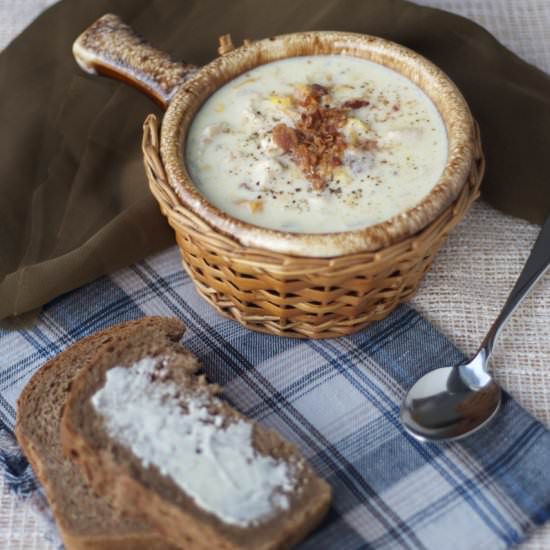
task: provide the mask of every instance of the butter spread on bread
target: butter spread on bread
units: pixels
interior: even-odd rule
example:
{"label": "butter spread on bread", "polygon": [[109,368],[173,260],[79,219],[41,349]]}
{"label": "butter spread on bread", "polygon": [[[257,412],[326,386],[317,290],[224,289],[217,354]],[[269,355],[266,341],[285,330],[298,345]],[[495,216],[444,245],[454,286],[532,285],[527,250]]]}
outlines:
{"label": "butter spread on bread", "polygon": [[141,461],[144,466],[156,465],[162,475],[167,475],[201,507],[217,516],[228,524],[246,526],[270,516],[278,509],[287,509],[289,505],[288,493],[296,485],[296,470],[302,467],[303,459],[290,463],[257,453],[252,444],[252,424],[239,419],[226,420],[219,410],[219,399],[211,396],[206,387],[180,388],[173,382],[163,379],[168,373],[161,358],[144,357],[128,368],[116,367],[107,371],[105,385],[90,398],[94,408],[103,418],[109,435],[129,448]]}

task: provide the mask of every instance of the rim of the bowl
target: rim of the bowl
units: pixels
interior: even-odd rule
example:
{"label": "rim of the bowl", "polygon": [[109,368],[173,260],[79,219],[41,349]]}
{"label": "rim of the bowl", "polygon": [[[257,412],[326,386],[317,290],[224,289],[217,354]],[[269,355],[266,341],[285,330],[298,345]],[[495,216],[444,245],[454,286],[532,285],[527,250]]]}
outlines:
{"label": "rim of the bowl", "polygon": [[[202,218],[213,228],[233,238],[246,247],[263,249],[284,254],[311,257],[331,257],[377,250],[397,243],[417,233],[440,215],[455,199],[466,182],[474,159],[473,129],[474,122],[466,101],[456,86],[442,70],[419,54],[399,44],[375,36],[335,31],[316,31],[281,35],[257,41],[238,48],[218,58],[201,68],[174,96],[164,116],[161,129],[160,152],[170,185],[184,205]],[[183,142],[194,115],[209,96],[225,83],[256,66],[289,57],[317,54],[353,55],[387,65],[418,85],[436,106],[443,120],[447,131],[448,155],[446,167],[431,191],[416,205],[380,223],[351,231],[328,233],[291,233],[254,225],[234,217],[214,206],[195,188],[185,166]],[[212,84],[212,74],[238,65],[240,69],[219,84]],[[293,47],[303,49],[305,41],[311,49],[311,53],[293,53]]]}

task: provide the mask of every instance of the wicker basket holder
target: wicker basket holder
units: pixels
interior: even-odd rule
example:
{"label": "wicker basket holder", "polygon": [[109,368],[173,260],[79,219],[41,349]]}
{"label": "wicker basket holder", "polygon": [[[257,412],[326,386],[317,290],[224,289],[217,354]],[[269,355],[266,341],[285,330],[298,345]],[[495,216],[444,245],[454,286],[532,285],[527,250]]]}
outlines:
{"label": "wicker basket holder", "polygon": [[460,221],[479,194],[479,187],[485,169],[478,133],[475,140],[477,152],[468,180],[457,198],[440,216],[418,233],[398,243],[374,252],[357,253],[331,258],[315,258],[291,256],[266,250],[248,248],[226,235],[220,233],[184,205],[171,188],[167,180],[159,150],[159,129],[156,117],[150,115],[144,123],[143,149],[146,172],[151,190],[175,233],[182,257],[184,267],[194,282],[199,293],[223,315],[236,320],[249,329],[282,336],[306,338],[329,338],[352,334],[374,321],[382,319],[403,302],[413,296],[437,252],[454,226]]}

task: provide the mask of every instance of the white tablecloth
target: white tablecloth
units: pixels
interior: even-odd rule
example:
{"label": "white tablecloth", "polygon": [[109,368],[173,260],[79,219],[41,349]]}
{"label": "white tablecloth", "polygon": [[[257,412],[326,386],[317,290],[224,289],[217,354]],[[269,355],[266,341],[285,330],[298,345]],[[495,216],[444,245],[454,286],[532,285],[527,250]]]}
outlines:
{"label": "white tablecloth", "polygon": [[[450,238],[437,257],[412,304],[437,326],[465,352],[473,353],[497,314],[520,271],[538,231],[537,227],[517,219],[503,215],[479,201]],[[530,412],[550,428],[550,367],[550,321],[550,276],[547,276],[517,312],[500,339],[492,364],[498,381]],[[507,46],[523,58],[550,73],[550,0],[416,0],[421,4],[438,7],[469,17],[485,27]],[[18,501],[9,493],[0,476],[0,547],[6,550],[54,550],[44,539],[44,527],[28,505]],[[0,50],[34,18],[54,0],[0,0]],[[550,523],[521,546],[521,550],[550,550]]]}

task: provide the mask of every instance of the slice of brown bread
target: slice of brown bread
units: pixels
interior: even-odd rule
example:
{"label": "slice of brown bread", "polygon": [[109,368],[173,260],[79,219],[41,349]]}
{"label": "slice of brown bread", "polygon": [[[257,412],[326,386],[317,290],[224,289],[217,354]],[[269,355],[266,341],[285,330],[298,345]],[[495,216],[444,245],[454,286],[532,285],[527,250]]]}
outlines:
{"label": "slice of brown bread", "polygon": [[[59,426],[62,414],[73,380],[80,370],[89,364],[94,354],[110,347],[117,347],[130,338],[135,338],[144,332],[157,334],[159,339],[176,341],[180,339],[184,330],[183,324],[176,319],[152,317],[122,324],[83,339],[79,341],[44,365],[31,379],[24,389],[18,401],[16,436],[36,475],[44,487],[49,502],[67,550],[173,550],[173,546],[166,542],[146,521],[119,517],[105,499],[94,494],[83,477],[79,467],[66,458],[62,451],[59,433]],[[194,365],[192,357],[189,364]]]}
{"label": "slice of brown bread", "polygon": [[[138,341],[131,339],[96,354],[91,365],[81,372],[74,384],[61,423],[62,444],[66,453],[79,463],[92,486],[101,494],[109,495],[115,507],[128,514],[142,513],[175,545],[186,550],[238,549],[265,550],[288,548],[302,539],[318,525],[328,509],[331,496],[330,487],[314,473],[295,447],[276,434],[247,419],[217,395],[218,388],[206,382],[204,378],[181,368],[179,361],[165,354],[165,344],[156,337],[142,337]],[[231,439],[225,448],[219,441],[244,429],[249,439]],[[208,498],[229,500],[224,512],[212,507]],[[240,485],[247,485],[246,497],[233,499],[233,486],[238,493]],[[258,476],[247,467],[252,464],[255,469],[260,463],[267,468]],[[257,500],[265,508],[256,518],[259,509],[248,504]],[[252,515],[235,519],[246,506]],[[234,460],[233,450],[241,457]]]}

